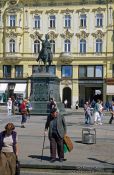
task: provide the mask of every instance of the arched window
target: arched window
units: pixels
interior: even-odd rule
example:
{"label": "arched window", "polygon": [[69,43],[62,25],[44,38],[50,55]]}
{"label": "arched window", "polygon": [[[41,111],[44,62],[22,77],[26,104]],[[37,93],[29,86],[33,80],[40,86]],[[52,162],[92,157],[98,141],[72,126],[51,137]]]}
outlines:
{"label": "arched window", "polygon": [[15,40],[11,39],[9,42],[9,52],[13,52],[14,54],[15,50]]}
{"label": "arched window", "polygon": [[64,52],[70,52],[71,50],[71,45],[70,40],[66,39],[64,42]]}
{"label": "arched window", "polygon": [[101,53],[102,51],[102,39],[96,39],[96,53]]}
{"label": "arched window", "polygon": [[40,44],[39,40],[35,40],[34,43],[34,53],[39,53],[40,51]]}
{"label": "arched window", "polygon": [[55,41],[54,40],[50,40],[51,48],[52,53],[55,53]]}
{"label": "arched window", "polygon": [[80,53],[84,54],[85,52],[86,54],[86,40],[82,39],[80,41]]}

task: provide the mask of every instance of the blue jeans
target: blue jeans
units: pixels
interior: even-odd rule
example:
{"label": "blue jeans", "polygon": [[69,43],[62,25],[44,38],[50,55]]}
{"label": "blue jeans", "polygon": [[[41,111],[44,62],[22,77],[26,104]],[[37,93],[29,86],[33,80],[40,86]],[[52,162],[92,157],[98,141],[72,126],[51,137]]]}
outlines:
{"label": "blue jeans", "polygon": [[91,115],[87,114],[85,114],[85,124],[91,124]]}

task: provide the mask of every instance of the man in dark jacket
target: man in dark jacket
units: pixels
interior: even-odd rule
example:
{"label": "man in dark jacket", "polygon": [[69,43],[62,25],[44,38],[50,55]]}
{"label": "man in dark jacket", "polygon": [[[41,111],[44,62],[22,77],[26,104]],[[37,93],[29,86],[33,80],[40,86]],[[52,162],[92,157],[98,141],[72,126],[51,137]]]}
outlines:
{"label": "man in dark jacket", "polygon": [[51,111],[50,115],[47,118],[47,120],[45,126],[45,131],[46,133],[49,127],[49,132],[50,148],[50,155],[51,159],[50,162],[55,162],[56,158],[56,148],[57,146],[57,150],[60,163],[61,162],[64,160],[64,156],[63,141],[64,136],[66,133],[66,125],[64,117],[62,116],[58,113],[56,108],[53,108]]}

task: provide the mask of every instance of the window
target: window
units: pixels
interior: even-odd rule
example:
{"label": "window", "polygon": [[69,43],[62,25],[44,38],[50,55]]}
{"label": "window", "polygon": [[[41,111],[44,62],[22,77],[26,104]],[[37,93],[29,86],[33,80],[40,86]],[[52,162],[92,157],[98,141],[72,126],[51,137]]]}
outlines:
{"label": "window", "polygon": [[55,28],[55,16],[53,15],[51,16],[50,17],[50,28]]}
{"label": "window", "polygon": [[11,39],[9,42],[9,52],[14,53],[15,51],[15,40]]}
{"label": "window", "polygon": [[86,76],[86,67],[84,66],[80,66],[79,69],[79,77],[81,78],[85,78]]}
{"label": "window", "polygon": [[80,53],[82,54],[86,53],[86,40],[82,39],[80,41]]}
{"label": "window", "polygon": [[55,41],[54,40],[50,40],[51,48],[52,53],[55,53]]}
{"label": "window", "polygon": [[71,16],[69,15],[65,15],[65,26],[66,28],[70,28],[71,26]]}
{"label": "window", "polygon": [[86,16],[87,15],[84,14],[80,15],[80,27],[81,27],[85,28],[86,26]]}
{"label": "window", "polygon": [[102,78],[103,76],[103,66],[101,65],[94,66],[92,65],[90,66],[79,66],[79,78]]}
{"label": "window", "polygon": [[64,41],[64,52],[71,52],[71,46],[70,39],[69,41],[68,39]]}
{"label": "window", "polygon": [[23,66],[21,65],[16,65],[15,68],[15,77],[18,78],[22,78],[23,76]]}
{"label": "window", "polygon": [[96,14],[96,26],[98,27],[102,27],[103,25],[103,14]]}
{"label": "window", "polygon": [[65,78],[69,77],[72,77],[72,66],[62,66],[62,77],[67,77]]}
{"label": "window", "polygon": [[87,66],[87,77],[89,78],[90,77],[94,77],[94,66]]}
{"label": "window", "polygon": [[34,53],[39,53],[40,51],[40,42],[37,40],[35,40],[34,43]]}
{"label": "window", "polygon": [[16,25],[16,15],[10,15],[10,27],[15,27]]}
{"label": "window", "polygon": [[114,78],[114,63],[112,66],[112,75]]}
{"label": "window", "polygon": [[95,69],[95,77],[99,77],[99,78],[103,77],[103,72],[102,68],[103,70],[102,66],[96,66]]}
{"label": "window", "polygon": [[11,78],[11,65],[4,65],[3,68],[3,77],[6,78]]}
{"label": "window", "polygon": [[51,75],[55,75],[56,73],[56,67],[54,66],[49,66],[49,72]]}
{"label": "window", "polygon": [[40,16],[34,16],[34,27],[36,28],[40,28]]}
{"label": "window", "polygon": [[102,53],[102,39],[97,39],[96,42],[96,53]]}

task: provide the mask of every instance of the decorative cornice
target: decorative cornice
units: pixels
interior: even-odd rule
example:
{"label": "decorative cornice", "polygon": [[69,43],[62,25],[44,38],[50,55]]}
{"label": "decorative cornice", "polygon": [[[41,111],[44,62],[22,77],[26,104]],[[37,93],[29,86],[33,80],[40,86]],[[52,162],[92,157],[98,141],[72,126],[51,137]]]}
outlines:
{"label": "decorative cornice", "polygon": [[9,5],[16,5],[19,1],[20,0],[9,0]]}
{"label": "decorative cornice", "polygon": [[89,35],[89,33],[84,32],[86,31],[81,31],[80,33],[76,33],[76,36],[79,38],[87,38]]}
{"label": "decorative cornice", "polygon": [[100,38],[104,37],[105,33],[105,32],[100,31],[102,30],[98,30],[94,33],[92,33],[92,36],[96,38]]}
{"label": "decorative cornice", "polygon": [[6,37],[13,38],[11,37],[16,38],[18,36],[22,36],[22,34],[20,33],[15,33],[14,31],[10,31],[9,34],[7,31],[6,36]]}
{"label": "decorative cornice", "polygon": [[35,32],[31,34],[30,33],[30,37],[33,39],[37,39],[39,35],[40,38],[44,35],[39,33],[39,32]]}
{"label": "decorative cornice", "polygon": [[74,12],[74,10],[70,9],[66,8],[68,9],[62,10],[61,9],[61,13],[64,13],[69,14]]}
{"label": "decorative cornice", "polygon": [[16,7],[11,7],[13,8],[9,8],[7,11],[7,13],[13,13],[22,12],[22,10],[20,8]]}
{"label": "decorative cornice", "polygon": [[50,39],[54,39],[58,37],[58,34],[53,31],[52,31],[48,32],[48,34]]}
{"label": "decorative cornice", "polygon": [[72,33],[68,30],[67,30],[62,34],[60,34],[61,37],[67,39],[69,39],[73,37],[74,33]]}
{"label": "decorative cornice", "polygon": [[46,14],[52,14],[60,12],[58,11],[60,10],[49,9],[51,10],[46,10]]}
{"label": "decorative cornice", "polygon": [[37,9],[33,11],[30,11],[30,14],[42,14],[43,10],[37,10]]}
{"label": "decorative cornice", "polygon": [[90,11],[90,9],[87,9],[83,8],[75,11],[78,13],[86,13]]}
{"label": "decorative cornice", "polygon": [[62,52],[59,57],[59,59],[62,63],[66,64],[70,64],[73,60],[72,55],[71,54],[66,52]]}
{"label": "decorative cornice", "polygon": [[101,13],[101,12],[106,10],[106,8],[104,8],[98,7],[100,8],[92,9],[92,12],[96,12]]}
{"label": "decorative cornice", "polygon": [[70,80],[63,80],[62,79],[61,84],[67,86],[72,84],[72,81]]}

